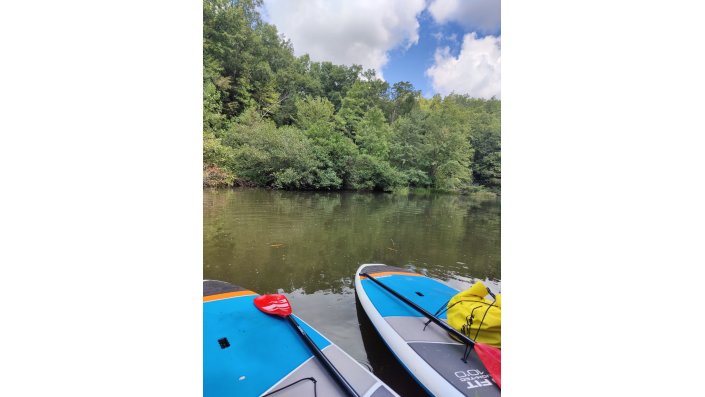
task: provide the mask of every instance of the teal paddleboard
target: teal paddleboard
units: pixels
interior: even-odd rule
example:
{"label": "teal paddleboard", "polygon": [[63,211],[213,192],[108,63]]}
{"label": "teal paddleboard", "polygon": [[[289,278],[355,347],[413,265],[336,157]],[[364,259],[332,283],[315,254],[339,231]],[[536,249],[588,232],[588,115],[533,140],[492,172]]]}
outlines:
{"label": "teal paddleboard", "polygon": [[[361,306],[382,339],[396,357],[412,376],[429,394],[439,397],[459,397],[463,396],[490,397],[500,396],[500,391],[473,350],[464,361],[466,346],[451,338],[447,332],[434,323],[427,324],[427,319],[420,313],[360,273],[366,273],[430,313],[434,313],[445,305],[458,291],[436,280],[406,269],[378,264],[364,264],[355,273],[355,290]],[[445,321],[445,313],[437,317]]]}
{"label": "teal paddleboard", "polygon": [[[241,397],[270,395],[274,397],[315,396],[346,396],[311,352],[303,340],[284,319],[263,313],[256,308],[253,301],[258,294],[241,287],[221,281],[205,280],[203,284],[204,291],[203,314],[203,377],[205,397]],[[398,395],[345,352],[299,318],[294,318],[361,397],[389,397]]]}

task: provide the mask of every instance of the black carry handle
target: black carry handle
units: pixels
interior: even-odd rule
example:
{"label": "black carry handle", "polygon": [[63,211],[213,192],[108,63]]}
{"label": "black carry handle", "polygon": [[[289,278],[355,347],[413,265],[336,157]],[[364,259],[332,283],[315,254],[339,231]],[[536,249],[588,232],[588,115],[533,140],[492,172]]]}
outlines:
{"label": "black carry handle", "polygon": [[469,338],[456,330],[424,309],[385,285],[373,277],[366,273],[360,273],[360,276],[364,276],[383,288],[425,316],[436,324],[467,344],[472,348],[476,343]]}
{"label": "black carry handle", "polygon": [[323,365],[329,373],[338,384],[346,393],[349,397],[360,397],[359,395],[352,387],[342,375],[322,352],[308,335],[304,331],[299,324],[295,321],[291,315],[285,317],[291,325],[304,340],[310,349]]}

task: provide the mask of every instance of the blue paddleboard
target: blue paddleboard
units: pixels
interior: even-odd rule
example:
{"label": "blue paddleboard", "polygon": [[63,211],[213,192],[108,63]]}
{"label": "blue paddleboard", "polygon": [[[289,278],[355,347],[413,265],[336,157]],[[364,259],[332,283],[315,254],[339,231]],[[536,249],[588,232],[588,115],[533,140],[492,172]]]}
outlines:
{"label": "blue paddleboard", "polygon": [[[500,389],[491,378],[474,351],[470,352],[467,362],[463,361],[466,346],[452,339],[447,332],[434,323],[426,325],[427,319],[420,313],[372,281],[359,273],[366,273],[432,314],[444,306],[458,291],[438,281],[406,269],[378,264],[364,264],[355,273],[355,291],[362,307],[382,339],[396,357],[421,386],[431,395],[439,397],[459,397],[463,396],[490,397],[500,396]],[[445,321],[446,317],[445,313],[437,317]]]}
{"label": "blue paddleboard", "polygon": [[[204,280],[203,327],[203,377],[205,397],[242,397],[270,395],[274,397],[315,396],[346,396],[311,352],[303,340],[284,319],[263,313],[256,308],[253,301],[258,294],[238,286],[220,281]],[[383,397],[398,396],[395,392],[346,353],[299,318],[294,318],[361,397]]]}

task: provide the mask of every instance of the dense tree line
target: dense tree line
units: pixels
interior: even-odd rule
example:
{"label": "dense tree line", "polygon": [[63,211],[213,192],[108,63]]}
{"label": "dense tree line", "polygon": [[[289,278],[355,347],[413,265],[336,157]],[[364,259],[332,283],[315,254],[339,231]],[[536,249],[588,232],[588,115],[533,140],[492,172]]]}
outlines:
{"label": "dense tree line", "polygon": [[364,70],[359,66],[335,65],[329,62],[313,62],[307,55],[296,57],[291,43],[278,34],[275,26],[263,22],[257,10],[262,0],[205,0],[203,7],[204,34],[203,135],[204,186],[252,185],[284,189],[363,189],[387,191],[407,187],[417,187],[451,191],[463,191],[480,187],[498,191],[500,184],[500,101],[478,99],[460,95],[438,96],[426,100],[408,81],[390,84],[377,78],[374,70]]}

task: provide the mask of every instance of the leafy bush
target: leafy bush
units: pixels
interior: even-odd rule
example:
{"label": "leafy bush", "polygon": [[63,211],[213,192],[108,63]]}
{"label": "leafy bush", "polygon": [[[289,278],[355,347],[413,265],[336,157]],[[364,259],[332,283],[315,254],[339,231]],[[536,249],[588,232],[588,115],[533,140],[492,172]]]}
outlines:
{"label": "leafy bush", "polygon": [[351,172],[350,185],[353,189],[369,190],[390,191],[404,184],[404,176],[390,165],[387,161],[380,160],[367,154],[362,154],[355,159]]}

